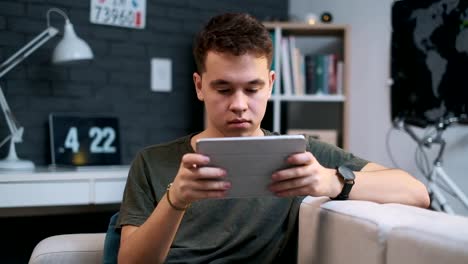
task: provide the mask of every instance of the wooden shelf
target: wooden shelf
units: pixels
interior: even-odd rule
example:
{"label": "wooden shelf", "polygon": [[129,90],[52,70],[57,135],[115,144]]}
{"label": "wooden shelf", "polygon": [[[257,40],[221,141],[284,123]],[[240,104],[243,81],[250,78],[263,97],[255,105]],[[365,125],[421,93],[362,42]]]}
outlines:
{"label": "wooden shelf", "polygon": [[265,27],[271,30],[276,28],[280,28],[289,34],[292,34],[300,36],[343,36],[348,29],[348,25],[332,24],[322,24],[310,25],[305,23],[293,22],[292,23],[288,22],[264,22]]}
{"label": "wooden shelf", "polygon": [[343,95],[273,95],[270,100],[292,101],[305,102],[344,102],[345,100],[345,96]]}
{"label": "wooden shelf", "polygon": [[[274,53],[274,70],[276,74],[274,93],[270,99],[272,110],[272,131],[283,133],[289,129],[336,130],[338,137],[338,145],[344,149],[348,147],[347,97],[349,56],[348,39],[349,26],[338,24],[317,24],[313,25],[297,22],[264,22],[264,24],[272,33],[275,48]],[[281,47],[284,38],[294,39],[295,47],[299,49],[300,55],[325,55],[334,54],[336,62],[340,61],[340,75],[335,78],[340,78],[339,89],[330,91],[327,85],[324,94],[303,94],[302,89],[295,89],[294,84],[283,87],[283,57],[286,50],[291,50],[290,46],[285,50]],[[292,73],[285,79],[297,78],[297,65],[292,69]],[[304,74],[306,70],[298,72]],[[287,95],[281,93],[286,90]],[[291,66],[286,65],[285,70]],[[294,93],[302,93],[300,95]]]}

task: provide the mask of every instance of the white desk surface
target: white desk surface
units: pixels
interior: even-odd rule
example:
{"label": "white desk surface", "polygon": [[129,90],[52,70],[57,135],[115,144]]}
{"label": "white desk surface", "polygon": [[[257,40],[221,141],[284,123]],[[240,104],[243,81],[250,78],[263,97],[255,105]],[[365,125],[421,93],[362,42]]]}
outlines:
{"label": "white desk surface", "polygon": [[24,172],[0,172],[0,208],[36,207],[41,206],[47,207],[56,206],[84,205],[116,204],[121,202],[123,192],[128,174],[129,166],[105,166],[99,167],[62,168],[48,169],[50,168],[39,168],[34,171]]}
{"label": "white desk surface", "polygon": [[56,180],[63,181],[85,179],[119,179],[123,178],[126,179],[128,175],[129,166],[94,166],[90,167],[62,168],[48,169],[50,168],[37,168],[33,171],[0,171],[0,184],[4,183],[23,182],[33,182],[52,181]]}

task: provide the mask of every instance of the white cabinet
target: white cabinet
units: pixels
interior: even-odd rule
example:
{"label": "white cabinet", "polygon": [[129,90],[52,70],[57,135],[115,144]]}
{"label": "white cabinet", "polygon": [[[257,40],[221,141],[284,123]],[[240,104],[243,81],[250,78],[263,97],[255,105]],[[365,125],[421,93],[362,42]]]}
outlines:
{"label": "white cabinet", "polygon": [[79,168],[75,170],[51,170],[45,169],[32,172],[0,172],[0,208],[34,207],[41,206],[95,205],[102,204],[117,204],[121,202],[122,196],[129,170],[128,166],[111,167],[84,169]]}

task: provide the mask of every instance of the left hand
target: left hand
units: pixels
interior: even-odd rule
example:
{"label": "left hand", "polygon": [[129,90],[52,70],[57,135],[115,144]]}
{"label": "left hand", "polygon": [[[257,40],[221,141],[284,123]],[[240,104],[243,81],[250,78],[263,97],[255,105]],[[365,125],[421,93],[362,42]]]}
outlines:
{"label": "left hand", "polygon": [[272,176],[272,182],[268,188],[276,195],[281,197],[292,196],[305,196],[309,195],[314,196],[321,196],[336,197],[341,191],[343,185],[336,173],[336,169],[329,169],[322,166],[309,151],[288,156],[287,163],[293,167],[275,172]]}

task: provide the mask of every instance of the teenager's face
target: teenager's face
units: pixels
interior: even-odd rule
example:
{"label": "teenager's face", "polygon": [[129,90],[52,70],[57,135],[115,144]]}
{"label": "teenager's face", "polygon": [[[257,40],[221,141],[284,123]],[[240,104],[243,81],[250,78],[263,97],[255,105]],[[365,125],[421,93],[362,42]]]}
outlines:
{"label": "teenager's face", "polygon": [[208,52],[205,63],[205,71],[201,76],[195,72],[193,76],[198,99],[204,102],[206,113],[206,124],[205,131],[210,137],[231,136],[259,136],[263,134],[260,128],[260,123],[264,116],[268,100],[270,98],[274,79],[274,72],[270,71],[265,57],[258,58],[251,54],[237,56],[227,53]]}

